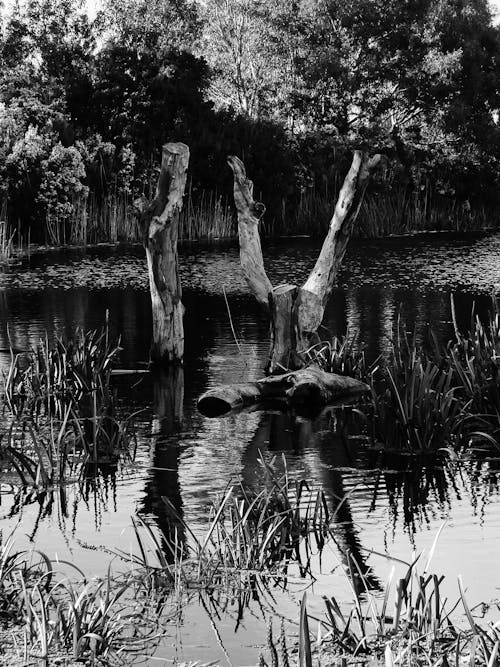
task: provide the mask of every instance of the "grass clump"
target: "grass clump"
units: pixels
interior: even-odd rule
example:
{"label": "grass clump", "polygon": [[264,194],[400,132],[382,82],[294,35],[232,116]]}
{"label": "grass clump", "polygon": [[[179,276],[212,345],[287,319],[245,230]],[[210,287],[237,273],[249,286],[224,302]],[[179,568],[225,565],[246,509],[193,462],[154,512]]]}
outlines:
{"label": "grass clump", "polygon": [[[14,544],[10,541],[5,544],[0,543],[0,612],[4,629],[4,638],[8,636],[8,630],[18,638],[16,651],[15,644],[10,646],[9,654],[26,664],[34,662],[44,665],[55,664],[55,660],[111,665],[136,664],[137,655],[145,654],[154,647],[162,632],[159,625],[164,606],[164,596],[153,590],[149,584],[149,572],[133,570],[114,577],[110,567],[105,579],[89,581],[82,572],[69,563],[50,560],[47,555],[37,552],[12,553]],[[6,640],[0,648],[0,658],[8,646]]]}
{"label": "grass clump", "polygon": [[[194,533],[167,498],[163,498],[172,520],[178,527],[159,541],[141,518],[135,525],[141,555],[134,560],[142,567],[150,566],[153,561],[161,571],[170,572],[171,579],[180,576],[182,586],[207,591],[215,590],[233,595],[241,593],[249,594],[266,579],[275,582],[285,576],[291,563],[296,563],[303,577],[308,571],[308,562],[302,561],[313,545],[319,550],[323,547],[331,518],[323,490],[313,492],[305,480],[291,480],[283,457],[283,472],[277,471],[275,458],[268,463],[260,456],[259,460],[265,488],[257,492],[244,486],[241,482],[229,485],[224,494],[210,506],[208,528],[202,537]],[[187,538],[186,544],[182,543],[181,535]]]}
{"label": "grass clump", "polygon": [[433,332],[429,332],[429,343],[425,345],[404,333],[402,323],[398,321],[397,332],[388,358],[378,358],[370,366],[353,338],[334,339],[330,342],[316,345],[308,351],[308,363],[317,364],[326,371],[351,376],[369,383],[372,390],[372,401],[360,404],[367,423],[367,431],[374,446],[389,451],[421,454],[468,447],[477,443],[500,450],[500,315],[496,309],[485,324],[477,317],[472,316],[469,332],[461,334],[455,323],[455,338],[445,346],[439,346]]}
{"label": "grass clump", "polygon": [[[498,664],[500,645],[500,630],[498,622],[481,623],[476,620],[467,602],[462,580],[458,578],[458,599],[451,604],[443,591],[444,576],[431,573],[429,568],[435,543],[423,570],[419,572],[420,556],[408,563],[392,559],[400,569],[402,564],[407,570],[395,580],[395,566],[387,579],[383,596],[374,596],[366,581],[364,593],[358,594],[356,586],[352,585],[353,600],[350,609],[342,609],[334,597],[324,596],[326,611],[325,618],[319,621],[317,640],[312,642],[305,605],[305,594],[302,601],[299,624],[299,664],[310,667],[315,664],[352,665],[365,665],[385,667],[400,665],[445,667],[470,665],[492,667]],[[354,576],[364,581],[364,576],[352,555],[346,553],[347,577],[351,583]]]}
{"label": "grass clump", "polygon": [[0,454],[18,473],[22,484],[46,488],[66,481],[93,463],[116,460],[133,449],[135,438],[133,426],[134,414],[125,419],[117,417],[116,398],[111,383],[111,374],[120,350],[119,343],[110,339],[107,325],[100,331],[78,332],[74,339],[66,342],[59,338],[51,348],[47,339],[30,352],[16,355],[12,354],[10,367],[5,380],[4,406],[10,414],[10,422],[0,437]]}

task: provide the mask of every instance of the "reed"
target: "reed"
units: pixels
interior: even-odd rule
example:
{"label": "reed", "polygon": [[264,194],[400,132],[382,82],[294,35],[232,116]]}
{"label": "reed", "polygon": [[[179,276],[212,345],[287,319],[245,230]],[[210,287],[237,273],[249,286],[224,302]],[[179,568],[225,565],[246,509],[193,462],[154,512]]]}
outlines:
{"label": "reed", "polygon": [[211,241],[228,239],[236,236],[236,228],[234,216],[225,199],[216,192],[204,190],[193,199],[192,183],[190,183],[187,191],[183,208],[180,215],[179,224],[179,240],[184,241],[194,241],[198,240]]}
{"label": "reed", "polygon": [[9,261],[12,257],[14,253],[14,240],[15,232],[10,233],[6,220],[2,218],[2,212],[0,208],[0,263],[4,263]]}
{"label": "reed", "polygon": [[24,656],[25,662],[48,665],[56,664],[55,660],[78,661],[93,664],[134,664],[137,654],[147,654],[163,634],[159,625],[165,605],[164,600],[143,583],[148,580],[148,572],[131,571],[114,576],[109,566],[105,579],[89,581],[81,570],[63,561],[52,562],[45,554],[38,552],[25,552],[13,553],[13,542],[0,543],[0,600],[3,622],[9,624],[13,631],[24,636]]}
{"label": "reed", "polygon": [[73,339],[66,341],[58,338],[52,347],[47,337],[39,342],[38,346],[30,352],[19,354],[11,354],[11,362],[5,381],[5,399],[12,413],[18,417],[27,414],[36,416],[43,412],[47,418],[55,417],[60,419],[64,417],[67,405],[71,403],[90,413],[89,417],[96,415],[97,405],[109,405],[111,398],[110,380],[112,370],[121,349],[118,341],[113,341],[110,337],[107,321],[103,329],[84,332],[78,329]]}
{"label": "reed", "polygon": [[[467,602],[462,582],[459,577],[457,600],[451,605],[443,591],[444,576],[433,574],[429,567],[436,545],[435,540],[423,569],[419,571],[420,557],[414,558],[410,564],[388,558],[406,569],[403,576],[394,581],[396,568],[394,566],[387,580],[383,597],[379,598],[372,594],[365,578],[352,555],[348,557],[347,579],[351,582],[354,575],[365,583],[363,595],[356,593],[357,588],[352,585],[353,601],[350,611],[343,612],[334,597],[324,597],[327,619],[321,622],[325,630],[322,634],[322,643],[326,644],[330,660],[336,655],[335,664],[342,665],[357,658],[361,663],[378,664],[388,667],[400,664],[416,666],[432,664],[438,666],[470,664],[490,667],[496,664],[500,643],[500,630],[497,624],[482,625],[475,620]],[[469,628],[463,628],[458,610],[460,606]]]}
{"label": "reed", "polygon": [[51,347],[46,337],[33,352],[11,356],[11,363],[5,382],[5,401],[12,415],[0,439],[0,454],[18,474],[23,485],[46,489],[54,485],[60,485],[77,476],[91,463],[114,462],[123,457],[132,455],[136,445],[134,424],[135,414],[123,418],[116,416],[115,395],[111,385],[111,374],[120,349],[119,344],[111,339],[107,325],[100,331],[80,332],[70,341],[57,340]]}
{"label": "reed", "polygon": [[[285,576],[289,563],[296,562],[305,574],[308,565],[302,567],[303,552],[308,552],[313,544],[320,550],[324,544],[330,517],[323,490],[312,492],[305,480],[290,480],[283,457],[283,472],[278,472],[275,460],[267,462],[259,458],[265,488],[255,492],[239,483],[229,485],[224,494],[210,506],[208,529],[202,537],[195,535],[168,499],[163,498],[172,519],[179,528],[171,535],[162,535],[161,544],[140,516],[134,527],[140,552],[132,561],[144,568],[153,566],[172,581],[176,581],[174,588],[179,591],[182,586],[208,591],[213,589],[251,595],[255,586],[268,577],[275,580]],[[181,543],[181,534],[189,537],[189,547]]]}
{"label": "reed", "polygon": [[[484,324],[472,311],[469,331],[462,335],[455,324],[456,342],[448,349],[450,366],[460,387],[470,413],[490,422],[500,429],[500,315],[497,302],[493,300],[493,309],[488,321]],[[455,307],[452,300],[452,313]]]}
{"label": "reed", "polygon": [[418,347],[413,347],[407,358],[394,354],[390,362],[381,372],[381,379],[374,379],[372,383],[373,409],[370,426],[373,440],[377,443],[382,443],[384,448],[412,452],[434,451],[448,446],[452,447],[461,443],[461,429],[463,422],[462,406],[456,395],[457,388],[453,384],[454,376],[452,369],[443,370],[419,352]]}
{"label": "reed", "polygon": [[368,434],[375,446],[387,451],[412,453],[417,455],[474,446],[479,442],[483,446],[500,450],[500,315],[494,300],[492,312],[487,322],[483,322],[472,312],[470,327],[466,333],[459,332],[455,323],[455,338],[445,346],[439,346],[432,330],[428,331],[428,342],[424,345],[406,334],[404,324],[398,320],[390,354],[368,363],[355,338],[349,336],[314,345],[306,354],[308,363],[316,364],[325,370],[358,378],[368,383],[372,390],[372,401],[360,403],[360,410],[365,416]]}
{"label": "reed", "polygon": [[[491,227],[491,221],[498,218],[498,211],[492,211],[483,206],[471,206],[468,201],[462,202],[452,198],[439,195],[428,180],[419,188],[409,193],[404,185],[380,190],[366,196],[360,209],[354,230],[354,237],[373,238],[429,231],[453,231],[457,232],[483,230]],[[339,191],[339,176],[335,174],[331,183],[326,182],[321,188],[315,187],[308,188],[301,193],[294,211],[290,215],[283,205],[282,223],[265,227],[265,232],[271,235],[278,233],[289,235],[307,234],[321,238],[326,232]]]}

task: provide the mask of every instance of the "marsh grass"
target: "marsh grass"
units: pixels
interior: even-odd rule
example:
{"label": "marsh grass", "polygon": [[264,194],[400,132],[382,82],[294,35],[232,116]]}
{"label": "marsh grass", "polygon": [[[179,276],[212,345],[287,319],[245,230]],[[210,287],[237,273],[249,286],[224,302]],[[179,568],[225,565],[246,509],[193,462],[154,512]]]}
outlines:
{"label": "marsh grass", "polygon": [[[423,187],[409,194],[404,186],[389,190],[382,189],[366,196],[360,209],[354,231],[354,236],[365,238],[374,238],[430,231],[453,231],[457,232],[481,230],[493,227],[490,222],[498,217],[498,211],[488,209],[483,206],[471,206],[468,201],[462,202],[452,198],[438,195],[428,181]],[[303,234],[320,237],[326,233],[331,218],[333,205],[337,199],[341,184],[337,173],[332,184],[324,183],[323,187],[311,187],[302,192],[292,215],[282,214],[284,222],[279,225],[267,225],[266,232],[271,235],[277,233],[294,235]]]}
{"label": "marsh grass", "polygon": [[235,238],[237,231],[234,215],[226,200],[216,192],[203,190],[194,201],[192,190],[192,186],[190,182],[179,221],[179,240],[184,241],[192,241],[201,240],[208,241]]}
{"label": "marsh grass", "polygon": [[[447,666],[454,665],[483,665],[487,667],[496,665],[500,643],[500,630],[497,622],[482,626],[476,621],[468,604],[461,578],[458,579],[457,599],[450,603],[443,590],[444,575],[431,574],[430,564],[435,546],[435,542],[426,563],[419,572],[420,557],[405,565],[406,571],[403,576],[396,579],[394,566],[388,578],[382,599],[375,597],[366,585],[362,596],[358,595],[353,585],[353,604],[350,612],[343,612],[334,597],[324,597],[327,621],[322,622],[326,630],[323,636],[331,651],[346,660],[348,656],[352,658],[365,658],[360,664],[373,664],[387,667],[406,664],[414,666],[423,665]],[[352,578],[354,570],[357,577],[364,577],[352,556],[349,560],[348,579]],[[337,664],[343,664],[340,658]]]}
{"label": "marsh grass", "polygon": [[313,346],[306,354],[309,363],[318,365],[327,371],[351,376],[369,383],[372,390],[371,401],[360,402],[358,413],[364,415],[367,431],[374,446],[390,451],[420,454],[479,446],[500,451],[500,315],[494,299],[492,311],[485,323],[472,313],[469,331],[461,333],[455,324],[455,338],[445,346],[439,345],[433,331],[429,330],[423,342],[406,332],[405,323],[398,319],[389,355],[368,363],[355,338],[348,336]]}
{"label": "marsh grass", "polygon": [[[322,550],[331,518],[323,490],[312,491],[306,481],[290,479],[283,457],[283,472],[278,472],[275,459],[265,462],[261,455],[259,462],[263,478],[263,489],[259,491],[248,489],[240,482],[229,485],[224,493],[210,507],[207,530],[202,537],[194,533],[167,498],[163,498],[168,511],[179,529],[159,540],[141,517],[133,523],[139,547],[139,553],[133,561],[142,567],[155,567],[169,576],[172,581],[176,578],[176,587],[185,586],[206,591],[214,590],[235,591],[251,594],[253,587],[262,584],[261,578],[269,578],[275,581],[284,578],[291,563],[296,563],[303,577],[309,572],[307,563],[303,562],[304,554],[312,547]],[[181,534],[187,536],[188,545],[181,542]]]}
{"label": "marsh grass", "polygon": [[9,624],[23,633],[24,660],[49,665],[62,654],[64,658],[94,664],[135,664],[134,655],[148,652],[163,634],[158,622],[164,611],[164,595],[144,585],[149,579],[149,572],[133,570],[121,575],[113,575],[111,568],[102,580],[89,581],[81,570],[64,561],[53,562],[45,554],[38,552],[13,553],[13,542],[0,543],[0,611],[4,624]]}
{"label": "marsh grass", "polygon": [[11,364],[5,380],[5,403],[12,416],[8,425],[0,436],[0,453],[17,472],[22,484],[42,488],[64,483],[80,473],[90,463],[115,461],[122,456],[130,456],[136,445],[134,425],[135,414],[122,418],[116,415],[116,398],[111,383],[111,374],[120,349],[119,344],[110,339],[107,324],[101,331],[79,332],[73,340],[65,341],[58,339],[52,348],[46,339],[30,352],[11,356]]}

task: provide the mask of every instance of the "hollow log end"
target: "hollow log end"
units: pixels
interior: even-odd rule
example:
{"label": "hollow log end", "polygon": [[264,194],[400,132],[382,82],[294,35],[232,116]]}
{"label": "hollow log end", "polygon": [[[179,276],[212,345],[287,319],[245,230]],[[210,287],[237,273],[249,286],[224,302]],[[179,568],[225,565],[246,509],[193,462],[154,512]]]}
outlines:
{"label": "hollow log end", "polygon": [[233,406],[230,401],[225,400],[223,397],[219,396],[208,395],[206,396],[202,396],[198,401],[197,406],[200,413],[206,417],[212,418],[222,416],[233,410]]}

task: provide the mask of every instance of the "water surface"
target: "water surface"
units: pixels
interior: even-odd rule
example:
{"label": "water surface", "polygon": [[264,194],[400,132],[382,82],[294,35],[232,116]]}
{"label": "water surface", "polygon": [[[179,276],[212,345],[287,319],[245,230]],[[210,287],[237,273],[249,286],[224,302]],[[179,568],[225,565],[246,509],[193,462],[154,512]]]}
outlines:
{"label": "water surface", "polygon": [[[332,594],[347,605],[351,597],[343,572],[342,549],[350,549],[363,567],[373,566],[372,585],[376,589],[386,577],[390,563],[368,552],[372,550],[408,560],[413,550],[429,549],[440,526],[446,522],[434,559],[434,570],[450,575],[449,588],[455,592],[454,578],[461,573],[470,591],[471,604],[496,597],[500,579],[495,561],[500,550],[500,503],[497,472],[499,462],[491,458],[475,458],[458,470],[428,468],[421,462],[411,467],[403,460],[389,467],[364,446],[359,425],[349,409],[329,411],[314,422],[291,413],[243,412],[218,420],[205,419],[196,410],[197,396],[214,384],[258,378],[265,366],[268,352],[268,325],[242,280],[236,247],[204,248],[193,246],[180,253],[184,288],[186,343],[182,410],[173,416],[167,376],[123,376],[115,379],[124,411],[145,410],[138,419],[138,446],[135,460],[100,470],[44,497],[22,496],[13,476],[0,480],[0,529],[3,535],[15,532],[17,549],[30,546],[75,562],[90,574],[104,575],[112,550],[136,550],[130,516],[139,511],[161,533],[173,529],[161,497],[167,495],[193,529],[203,534],[209,502],[234,479],[258,488],[260,477],[257,456],[285,455],[290,474],[310,479],[316,488],[324,487],[335,522],[336,545],[331,543],[322,555],[312,554],[315,580],[308,599],[311,613],[323,615],[321,595]],[[323,335],[352,333],[371,359],[387,351],[399,317],[409,331],[423,335],[430,322],[442,342],[452,336],[450,297],[454,293],[458,324],[467,327],[472,307],[483,317],[491,305],[491,295],[500,292],[500,234],[492,235],[351,244],[325,317]],[[42,336],[72,336],[76,327],[89,329],[101,326],[108,310],[112,334],[121,335],[123,368],[143,368],[148,359],[151,321],[146,269],[141,248],[106,248],[40,254],[1,273],[0,369],[9,364],[9,343],[17,351],[29,349]],[[239,617],[236,602],[227,601],[226,610],[206,611],[207,602],[195,597],[158,651],[157,657],[182,660],[220,660],[222,664],[255,664],[266,634],[261,612],[272,613],[275,602],[265,596]],[[292,243],[278,242],[265,248],[266,265],[273,284],[304,281],[317,256],[318,244],[303,240]],[[280,612],[291,621],[298,619],[297,603],[307,582],[294,573],[285,592],[273,591]],[[223,293],[227,298],[238,341],[234,340]],[[347,492],[348,501],[338,505]]]}

